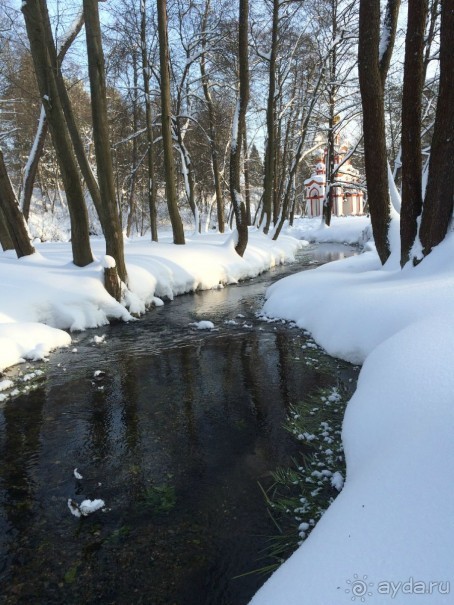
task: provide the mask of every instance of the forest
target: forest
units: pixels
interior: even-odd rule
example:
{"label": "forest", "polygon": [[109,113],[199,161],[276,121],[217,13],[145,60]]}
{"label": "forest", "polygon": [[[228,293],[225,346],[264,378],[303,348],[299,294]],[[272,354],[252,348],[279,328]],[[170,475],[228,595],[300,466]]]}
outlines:
{"label": "forest", "polygon": [[[101,231],[106,239],[106,252],[115,259],[120,281],[126,281],[121,235],[148,234],[156,242],[158,223],[170,222],[175,244],[184,244],[183,222],[192,223],[194,230],[236,228],[238,233],[237,252],[242,256],[247,244],[247,225],[255,225],[277,238],[285,222],[304,212],[304,184],[316,154],[325,153],[327,186],[323,206],[323,222],[330,225],[333,185],[344,162],[353,156],[362,173],[375,242],[382,262],[389,256],[388,230],[394,210],[401,215],[401,263],[418,262],[445,236],[452,209],[453,174],[449,169],[453,146],[452,89],[452,6],[435,0],[408,3],[408,20],[398,19],[400,0],[389,0],[384,8],[378,2],[334,0],[223,2],[137,2],[131,1],[68,3],[24,2],[20,10],[11,0],[2,6],[0,31],[1,165],[1,242],[4,249],[14,248],[19,257],[32,251],[26,223],[35,204],[44,212],[66,211],[71,221],[74,264],[83,266],[92,261],[88,235]],[[335,141],[340,136],[348,141],[349,152],[340,165],[335,163]]]}

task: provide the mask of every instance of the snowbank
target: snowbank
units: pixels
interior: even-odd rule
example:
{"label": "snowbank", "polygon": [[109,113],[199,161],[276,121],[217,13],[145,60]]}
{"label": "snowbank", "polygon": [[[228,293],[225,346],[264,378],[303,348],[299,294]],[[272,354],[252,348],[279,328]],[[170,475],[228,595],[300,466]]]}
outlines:
{"label": "snowbank", "polygon": [[299,239],[303,239],[312,242],[324,243],[329,242],[344,243],[354,245],[361,244],[370,237],[370,218],[365,216],[357,216],[341,217],[333,216],[330,227],[321,224],[321,217],[309,218],[300,218],[295,220],[293,227],[287,227],[285,233]]}
{"label": "snowbank", "polygon": [[142,314],[150,304],[162,304],[162,297],[171,299],[176,295],[196,290],[216,288],[254,276],[278,264],[294,260],[294,254],[304,244],[292,237],[283,236],[276,242],[256,231],[251,231],[249,244],[243,259],[234,252],[234,236],[214,234],[198,236],[184,246],[175,246],[167,235],[161,243],[153,243],[147,238],[126,241],[125,250],[130,289],[125,295],[125,306],[115,301],[103,288],[103,265],[105,261],[105,243],[100,237],[92,240],[93,251],[98,260],[85,268],[75,267],[71,262],[70,243],[53,243],[37,244],[37,254],[18,260],[13,252],[0,253],[0,371],[25,359],[42,359],[54,348],[71,344],[70,336],[62,330],[82,330],[107,324],[110,319],[131,320],[132,314]]}
{"label": "snowbank", "polygon": [[251,605],[340,605],[354,601],[377,603],[422,603],[429,605],[452,603],[454,575],[451,559],[454,536],[454,502],[451,478],[454,461],[454,373],[451,367],[454,354],[454,268],[452,264],[454,237],[453,233],[417,267],[401,271],[390,266],[382,269],[374,252],[329,264],[315,270],[284,279],[270,288],[264,310],[269,315],[293,320],[311,332],[319,344],[332,354],[356,362],[364,361],[355,395],[348,404],[343,427],[343,437],[347,466],[347,477],[344,488],[309,537],[287,562],[282,565],[252,600]]}

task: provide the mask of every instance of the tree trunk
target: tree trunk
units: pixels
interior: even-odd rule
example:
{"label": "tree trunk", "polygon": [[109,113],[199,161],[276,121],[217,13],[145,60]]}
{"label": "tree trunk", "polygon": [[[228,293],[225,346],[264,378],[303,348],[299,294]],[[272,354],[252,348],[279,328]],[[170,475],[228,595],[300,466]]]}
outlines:
{"label": "tree trunk", "polygon": [[332,214],[334,191],[335,152],[334,115],[334,96],[331,90],[330,99],[330,109],[328,132],[328,149],[326,161],[326,173],[325,177],[326,187],[326,191],[323,206],[323,220],[326,226],[330,226]]}
{"label": "tree trunk", "polygon": [[266,114],[266,142],[264,164],[264,177],[262,214],[260,224],[265,220],[265,224],[263,229],[264,233],[268,233],[270,227],[272,215],[274,180],[276,155],[275,144],[275,135],[276,131],[275,122],[275,115],[276,65],[278,41],[279,12],[280,0],[273,0],[272,33],[271,45],[269,63],[269,77],[268,94]]}
{"label": "tree trunk", "polygon": [[202,52],[200,62],[200,68],[202,80],[202,86],[208,111],[210,148],[216,201],[218,229],[220,233],[224,233],[225,228],[224,207],[221,185],[217,147],[217,142],[215,120],[215,114],[210,89],[209,80],[206,71],[206,32],[208,17],[210,9],[210,0],[207,0],[202,23]]}
{"label": "tree trunk", "polygon": [[[129,238],[131,234],[134,218],[136,211],[135,195],[137,175],[138,165],[138,147],[137,136],[134,136],[132,141],[133,149],[132,147],[131,170],[128,197],[128,210],[126,232],[127,237]],[[138,129],[139,112],[138,85],[138,73],[137,56],[135,52],[133,55],[133,96],[132,105],[133,133],[135,134]]]}
{"label": "tree trunk", "polygon": [[[325,73],[325,66],[323,66],[320,73],[312,94],[312,98],[307,112],[302,121],[299,137],[296,150],[292,164],[285,183],[283,203],[280,219],[272,240],[277,240],[284,225],[286,215],[290,206],[293,183],[295,179],[298,166],[303,156],[303,149],[305,144],[309,123],[318,98],[318,92],[323,81]],[[293,225],[296,198],[294,196],[290,216],[290,225]]]}
{"label": "tree trunk", "polygon": [[381,38],[384,45],[380,59],[380,72],[383,88],[384,90],[385,83],[389,68],[393,51],[397,27],[397,24],[401,0],[387,0],[383,25],[384,33],[383,35],[387,37],[385,45],[385,39]]}
{"label": "tree trunk", "polygon": [[244,136],[243,137],[243,151],[244,173],[245,200],[246,210],[246,218],[248,226],[252,224],[251,209],[250,192],[249,169],[248,144],[246,128],[246,124],[243,127]]}
{"label": "tree trunk", "polygon": [[34,2],[23,3],[22,10],[24,16],[38,84],[57,157],[65,191],[71,220],[71,242],[74,265],[85,266],[93,261],[89,239],[88,216],[81,184],[73,151],[69,137],[64,115],[58,92],[57,84],[55,75],[58,69],[56,62],[56,53],[54,43],[52,38],[47,7],[45,0],[38,0]]}
{"label": "tree trunk", "polygon": [[241,197],[240,189],[241,155],[242,143],[246,122],[245,118],[249,97],[249,73],[248,50],[248,21],[249,7],[248,0],[240,0],[239,7],[239,28],[238,49],[239,71],[239,93],[233,122],[230,158],[230,176],[229,181],[232,204],[235,215],[238,234],[238,240],[235,250],[242,257],[247,247],[248,237],[248,231],[246,210],[244,202]]}
{"label": "tree trunk", "polygon": [[141,43],[143,80],[145,99],[146,123],[147,155],[148,180],[147,185],[147,194],[150,219],[150,223],[151,237],[152,241],[158,241],[156,187],[154,169],[154,156],[153,123],[150,90],[150,83],[151,73],[148,56],[146,28],[146,0],[142,0],[141,5]]}
{"label": "tree trunk", "polygon": [[174,130],[177,141],[180,154],[182,168],[182,172],[185,188],[186,197],[194,218],[194,233],[200,232],[201,223],[198,208],[195,199],[195,189],[194,172],[192,167],[192,163],[190,155],[184,143],[184,135],[179,125],[175,124]]}
{"label": "tree trunk", "polygon": [[281,163],[281,149],[282,127],[282,120],[277,121],[275,116],[275,125],[276,131],[274,141],[274,159],[273,176],[272,199],[272,222],[273,226],[277,224],[279,213],[280,202],[279,193],[279,179]]}
{"label": "tree trunk", "polygon": [[[285,204],[285,194],[287,183],[287,178],[291,169],[291,148],[294,144],[296,136],[296,125],[297,121],[294,112],[294,108],[292,108],[286,125],[281,163],[278,186],[276,186],[276,196],[279,203],[277,210],[277,214],[274,223],[275,229],[282,218],[286,221],[289,217],[289,203]],[[291,97],[294,99],[297,93],[296,88],[296,77],[292,88]],[[293,179],[290,180],[293,184]]]}
{"label": "tree trunk", "polygon": [[[22,210],[25,218],[28,221],[33,190],[39,163],[43,153],[48,130],[48,125],[44,109],[42,106],[42,114],[40,117],[39,123],[34,142],[25,168],[21,194],[20,198]],[[67,52],[81,30],[83,25],[83,14],[81,14],[77,23],[71,30],[69,35],[64,41],[58,53],[57,58],[58,65],[60,66]]]}
{"label": "tree trunk", "polygon": [[9,231],[7,223],[6,217],[3,212],[1,202],[0,205],[0,245],[4,251],[10,250],[14,250],[14,244]]}
{"label": "tree trunk", "polygon": [[453,213],[454,179],[454,85],[454,0],[444,0],[441,4],[440,65],[440,81],[435,122],[431,148],[428,179],[420,229],[420,238],[425,256],[444,239]]}
{"label": "tree trunk", "polygon": [[424,74],[426,77],[428,66],[432,58],[432,46],[436,37],[437,31],[437,25],[438,21],[440,0],[431,0],[430,5],[429,11],[429,15],[426,39],[425,40],[424,63]]}
{"label": "tree trunk", "polygon": [[0,148],[0,242],[4,250],[15,248],[18,258],[33,254],[35,250],[31,243],[29,232],[23,215],[20,209],[8,175],[4,161],[3,154]]}
{"label": "tree trunk", "polygon": [[408,17],[405,50],[404,72],[402,106],[402,123],[401,146],[402,168],[401,220],[400,224],[401,246],[401,264],[402,268],[408,261],[411,249],[417,234],[417,218],[421,214],[422,204],[422,169],[421,128],[422,116],[421,101],[424,83],[424,44],[427,9],[427,0],[414,0],[408,4]]}
{"label": "tree trunk", "polygon": [[160,59],[161,93],[161,116],[162,132],[166,186],[166,194],[169,213],[173,234],[173,240],[175,244],[185,244],[184,229],[178,209],[177,201],[176,180],[176,173],[173,152],[172,129],[171,101],[170,90],[170,75],[169,54],[167,21],[166,0],[157,0],[158,24]]}
{"label": "tree trunk", "polygon": [[337,70],[337,46],[336,42],[338,34],[338,7],[337,0],[332,0],[331,11],[331,25],[332,47],[329,54],[329,82],[328,101],[329,107],[328,130],[328,154],[326,164],[326,172],[325,176],[326,190],[325,197],[323,203],[323,220],[326,226],[330,226],[332,213],[334,192],[335,168],[335,128],[336,124],[335,115],[335,107],[337,92],[336,80]]}
{"label": "tree trunk", "polygon": [[390,253],[388,238],[388,233],[390,221],[390,211],[388,190],[387,157],[384,114],[384,96],[379,54],[380,34],[380,0],[360,0],[359,19],[358,65],[361,97],[363,110],[363,123],[366,179],[368,188],[368,197],[372,226],[376,248],[382,264],[385,263]]}
{"label": "tree trunk", "polygon": [[37,131],[32,149],[29,158],[25,167],[23,183],[22,184],[22,191],[20,195],[21,205],[25,220],[28,221],[30,212],[31,202],[38,166],[44,150],[44,146],[48,131],[48,125],[45,113],[44,107],[42,107]]}
{"label": "tree trunk", "polygon": [[[90,83],[94,142],[97,168],[98,180],[105,222],[103,228],[106,240],[106,253],[115,259],[119,279],[126,284],[127,276],[124,254],[123,236],[119,216],[117,210],[107,112],[105,72],[98,7],[98,0],[84,0],[83,4],[85,21],[88,65]],[[106,289],[110,283],[106,279]],[[111,292],[115,296],[117,292]]]}

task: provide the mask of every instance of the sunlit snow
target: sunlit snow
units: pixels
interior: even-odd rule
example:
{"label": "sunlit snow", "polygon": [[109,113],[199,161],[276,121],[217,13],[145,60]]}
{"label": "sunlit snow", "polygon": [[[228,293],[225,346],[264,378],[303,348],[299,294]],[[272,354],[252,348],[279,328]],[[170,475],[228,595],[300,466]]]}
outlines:
{"label": "sunlit snow", "polygon": [[[451,366],[454,358],[454,236],[452,232],[419,266],[400,269],[396,254],[382,268],[372,244],[368,252],[285,278],[269,288],[263,313],[272,318],[284,318],[309,331],[314,339],[332,355],[363,365],[356,392],[347,407],[343,425],[343,443],[346,457],[347,477],[333,475],[331,482],[341,492],[302,545],[271,577],[251,601],[251,605],[341,605],[357,601],[384,604],[419,603],[438,605],[453,603],[454,579],[452,559],[454,504],[450,479],[454,465],[454,373]],[[322,238],[329,229],[319,232]]]}

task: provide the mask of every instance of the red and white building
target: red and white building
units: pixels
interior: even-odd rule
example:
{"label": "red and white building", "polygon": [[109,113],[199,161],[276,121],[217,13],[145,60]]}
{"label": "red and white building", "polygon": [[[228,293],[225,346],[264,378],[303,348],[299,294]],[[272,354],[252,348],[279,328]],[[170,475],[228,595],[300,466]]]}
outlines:
{"label": "red and white building", "polygon": [[[347,159],[340,169],[336,174],[335,183],[340,183],[331,187],[333,204],[332,209],[332,214],[338,216],[359,215],[363,214],[364,202],[362,190],[357,187],[360,177],[359,171],[352,166],[350,159]],[[324,155],[317,158],[317,162],[312,175],[304,181],[306,204],[306,214],[310,217],[321,216],[323,212],[323,202],[325,198],[326,186],[326,150]],[[336,145],[337,149],[335,157],[335,168],[341,164],[348,149],[346,145]]]}

